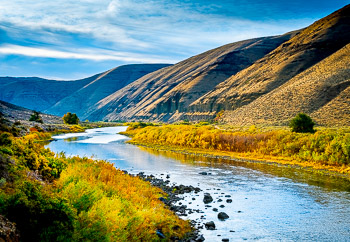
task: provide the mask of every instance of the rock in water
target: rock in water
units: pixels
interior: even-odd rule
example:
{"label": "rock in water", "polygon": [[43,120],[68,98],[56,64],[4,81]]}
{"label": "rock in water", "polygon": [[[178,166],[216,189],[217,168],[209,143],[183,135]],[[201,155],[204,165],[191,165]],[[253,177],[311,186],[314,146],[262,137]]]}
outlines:
{"label": "rock in water", "polygon": [[204,193],[203,203],[204,202],[206,204],[210,203],[214,200],[213,199],[209,193]]}
{"label": "rock in water", "polygon": [[212,221],[205,223],[205,226],[207,230],[215,230],[216,227],[214,222]]}
{"label": "rock in water", "polygon": [[223,221],[229,218],[229,216],[224,212],[220,212],[218,215],[218,219],[222,221]]}

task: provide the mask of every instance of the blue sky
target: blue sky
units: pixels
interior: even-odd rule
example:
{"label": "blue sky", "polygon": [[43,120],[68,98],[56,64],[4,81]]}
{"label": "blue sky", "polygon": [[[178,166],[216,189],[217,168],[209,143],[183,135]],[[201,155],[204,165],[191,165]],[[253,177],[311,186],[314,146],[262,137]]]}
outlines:
{"label": "blue sky", "polygon": [[54,1],[40,0],[0,0],[0,76],[36,76],[54,79],[74,79],[83,78],[123,64],[146,63],[174,63],[213,48],[229,43],[250,38],[281,34],[293,30],[305,27],[317,20],[350,3],[350,0],[295,0],[291,1],[271,0],[224,0],[220,1],[200,0],[195,1],[185,0],[97,0],[58,0]]}

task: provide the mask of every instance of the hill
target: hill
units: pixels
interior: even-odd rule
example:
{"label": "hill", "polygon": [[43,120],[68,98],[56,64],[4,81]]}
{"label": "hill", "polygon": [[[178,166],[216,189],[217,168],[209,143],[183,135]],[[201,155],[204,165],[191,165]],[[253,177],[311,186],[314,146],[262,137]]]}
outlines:
{"label": "hill", "polygon": [[66,113],[68,108],[72,112],[77,114],[82,120],[86,118],[86,112],[90,106],[94,105],[99,101],[137,79],[149,73],[170,65],[164,64],[136,64],[134,65],[128,65],[120,66],[105,72],[99,75],[92,81],[74,92],[70,95],[60,100],[54,105],[46,110],[46,112],[57,115],[62,116]]}
{"label": "hill", "polygon": [[80,88],[92,81],[96,76],[76,81],[60,81],[50,80],[34,77],[0,77],[0,100],[1,100],[30,109],[41,111],[47,109],[66,96],[71,94]]}
{"label": "hill", "polygon": [[295,31],[284,35],[252,39],[229,44],[206,52],[190,58],[171,66],[149,74],[139,79],[102,100],[96,105],[90,108],[88,119],[95,120],[107,119],[111,120],[120,119],[142,119],[153,120],[172,121],[180,119],[183,112],[187,111],[190,104],[211,90],[217,85],[225,80],[232,75],[249,66],[287,40],[299,32]]}
{"label": "hill", "polygon": [[[28,121],[33,112],[33,110],[27,109],[10,103],[6,102],[0,100],[0,109],[5,118],[10,120],[11,122],[18,121]],[[63,123],[62,118],[57,116],[41,113],[40,115],[42,118],[44,123],[49,124],[58,124]]]}
{"label": "hill", "polygon": [[[283,85],[295,77],[291,82],[297,81],[301,76],[297,77],[297,75],[307,70],[307,76],[304,75],[304,82],[315,81],[314,77],[321,78],[326,74],[324,69],[308,69],[336,52],[350,42],[350,5],[349,5],[316,22],[298,34],[246,69],[229,78],[224,82],[220,84],[213,90],[191,104],[192,111],[201,112],[215,112],[221,110],[235,110],[242,107],[242,110],[226,115],[225,121],[235,124],[242,123],[239,117],[232,117],[238,114],[246,116],[252,115],[250,110],[254,105],[255,112],[261,112],[259,119],[251,118],[251,122],[264,122],[261,120],[269,119],[274,113],[264,113],[264,109],[268,108],[272,108],[277,111],[280,108],[284,109],[285,105],[298,105],[298,103],[292,103],[288,98],[284,97],[280,99],[269,94],[272,91],[278,92]],[[310,95],[309,91],[314,95],[319,91],[318,95],[327,95],[323,89],[317,89],[319,83],[316,80],[317,85],[308,85],[309,90],[303,89],[299,89],[300,95],[298,97]],[[348,62],[338,61],[337,68],[333,73],[333,77],[337,77],[337,70],[342,71],[349,68]],[[257,106],[251,102],[267,94],[264,104]],[[321,101],[313,106],[319,108],[326,103],[324,99],[315,100],[315,102]],[[294,108],[305,112],[314,111],[312,106],[308,108]],[[272,106],[279,102],[279,107],[273,108]],[[290,115],[283,117],[285,118],[290,117]],[[334,94],[330,98],[335,98]],[[251,103],[251,106],[245,106]]]}
{"label": "hill", "polygon": [[0,100],[34,110],[47,112],[52,114],[61,116],[68,111],[78,113],[83,115],[85,109],[96,102],[144,75],[169,65],[167,64],[141,64],[139,65],[124,65],[84,79],[71,81],[64,81],[50,80],[34,77],[22,78],[24,77],[0,77]]}
{"label": "hill", "polygon": [[247,105],[234,111],[227,111],[223,117],[226,122],[238,125],[246,125],[263,123],[266,124],[287,124],[291,118],[300,112],[308,113],[318,124],[325,125],[338,125],[349,126],[350,124],[350,60],[350,43],[340,50],[303,72],[288,81],[280,87],[259,98]]}

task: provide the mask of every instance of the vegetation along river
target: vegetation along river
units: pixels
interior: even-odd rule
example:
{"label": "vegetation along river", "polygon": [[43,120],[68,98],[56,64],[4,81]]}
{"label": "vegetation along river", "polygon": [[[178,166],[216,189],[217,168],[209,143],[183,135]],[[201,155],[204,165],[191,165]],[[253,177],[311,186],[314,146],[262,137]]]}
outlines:
{"label": "vegetation along river", "polygon": [[[55,152],[64,152],[68,155],[87,156],[110,161],[118,168],[125,170],[132,174],[143,172],[147,175],[151,174],[158,178],[167,179],[172,183],[195,186],[203,190],[198,193],[186,193],[181,203],[189,208],[202,211],[189,214],[182,218],[195,220],[200,227],[206,241],[220,241],[225,238],[231,241],[241,240],[284,241],[306,240],[319,241],[345,241],[350,239],[350,182],[342,178],[336,178],[296,168],[281,167],[264,164],[222,160],[154,150],[125,143],[129,138],[116,133],[125,131],[126,127],[108,127],[88,130],[84,133],[78,133],[66,134],[53,137],[55,141],[46,146]],[[216,230],[208,230],[202,225],[212,220],[216,225]],[[210,193],[213,201],[207,204],[203,202],[204,193]],[[218,219],[218,212],[225,212],[229,217],[225,222]]]}

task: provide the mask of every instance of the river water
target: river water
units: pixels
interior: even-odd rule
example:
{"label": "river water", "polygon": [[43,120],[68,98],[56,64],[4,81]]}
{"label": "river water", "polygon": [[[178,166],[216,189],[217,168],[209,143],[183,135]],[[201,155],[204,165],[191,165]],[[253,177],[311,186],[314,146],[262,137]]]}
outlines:
{"label": "river water", "polygon": [[[204,213],[194,213],[182,218],[194,220],[201,224],[212,221],[216,224],[216,230],[200,229],[207,241],[220,241],[225,238],[231,241],[251,240],[270,241],[350,241],[350,182],[340,178],[334,178],[321,174],[317,174],[297,168],[280,167],[257,163],[250,163],[239,161],[227,161],[154,150],[124,143],[128,138],[117,133],[126,129],[126,127],[108,127],[88,130],[84,133],[66,134],[54,137],[54,141],[46,146],[55,152],[64,152],[68,155],[75,155],[91,157],[107,160],[114,163],[116,167],[134,174],[141,172],[165,179],[168,175],[171,183],[200,187],[203,191],[197,194],[187,194],[181,203],[192,209],[200,209]],[[204,193],[210,193],[214,201],[206,206],[203,202]],[[217,216],[219,212],[226,212],[230,217],[225,221],[220,221]],[[201,175],[204,171],[208,175]]]}

